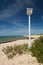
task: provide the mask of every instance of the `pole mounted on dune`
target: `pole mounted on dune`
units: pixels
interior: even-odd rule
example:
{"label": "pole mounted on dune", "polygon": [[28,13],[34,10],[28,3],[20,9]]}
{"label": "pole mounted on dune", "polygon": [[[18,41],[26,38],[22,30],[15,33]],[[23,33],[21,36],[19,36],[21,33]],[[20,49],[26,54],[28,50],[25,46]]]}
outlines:
{"label": "pole mounted on dune", "polygon": [[29,29],[28,27],[29,31],[29,37],[28,48],[32,47],[31,46],[31,38],[30,34],[31,36],[30,31],[30,15],[32,15],[33,9],[34,8],[27,8],[27,9],[28,21]]}

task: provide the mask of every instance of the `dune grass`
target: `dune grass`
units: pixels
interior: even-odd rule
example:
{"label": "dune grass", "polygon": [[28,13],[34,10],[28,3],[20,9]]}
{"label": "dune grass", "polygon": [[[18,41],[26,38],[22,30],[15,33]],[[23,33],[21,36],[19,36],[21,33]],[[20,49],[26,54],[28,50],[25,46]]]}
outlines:
{"label": "dune grass", "polygon": [[25,45],[20,45],[14,46],[16,45],[12,46],[6,46],[6,48],[3,48],[2,51],[7,55],[8,59],[13,58],[16,54],[20,54],[27,53],[29,52],[28,45],[29,44],[23,44]]}
{"label": "dune grass", "polygon": [[34,55],[39,63],[43,63],[43,37],[41,35],[38,39],[34,40],[34,42],[30,49],[28,49],[28,44],[20,45],[14,46],[16,45],[12,46],[7,46],[7,47],[2,49],[3,52],[7,55],[8,59],[14,58],[13,57],[17,54],[19,54],[27,53],[31,52],[33,57]]}
{"label": "dune grass", "polygon": [[32,54],[32,56],[35,56],[39,63],[43,63],[43,37],[41,35],[39,38],[35,40],[30,50],[31,50]]}

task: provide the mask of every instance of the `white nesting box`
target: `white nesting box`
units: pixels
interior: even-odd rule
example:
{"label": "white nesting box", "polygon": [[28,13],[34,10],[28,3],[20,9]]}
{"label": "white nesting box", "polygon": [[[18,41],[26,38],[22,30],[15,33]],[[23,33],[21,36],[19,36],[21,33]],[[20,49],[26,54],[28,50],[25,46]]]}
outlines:
{"label": "white nesting box", "polygon": [[27,15],[31,15],[33,11],[33,8],[27,8]]}

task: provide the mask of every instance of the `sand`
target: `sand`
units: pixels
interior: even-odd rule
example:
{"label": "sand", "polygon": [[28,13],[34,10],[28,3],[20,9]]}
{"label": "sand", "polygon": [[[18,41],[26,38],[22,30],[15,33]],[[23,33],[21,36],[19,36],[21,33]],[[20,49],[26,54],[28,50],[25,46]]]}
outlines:
{"label": "sand", "polygon": [[[3,47],[9,46],[12,45],[25,44],[29,43],[28,42],[28,40],[26,39],[22,40],[19,40],[11,42],[5,43],[0,44],[0,65],[39,65],[35,57],[31,57],[33,56],[29,53],[30,54],[26,54],[18,55],[17,53],[16,57],[15,55],[13,59],[8,60],[7,56],[2,52]],[[33,42],[33,40],[30,41]]]}

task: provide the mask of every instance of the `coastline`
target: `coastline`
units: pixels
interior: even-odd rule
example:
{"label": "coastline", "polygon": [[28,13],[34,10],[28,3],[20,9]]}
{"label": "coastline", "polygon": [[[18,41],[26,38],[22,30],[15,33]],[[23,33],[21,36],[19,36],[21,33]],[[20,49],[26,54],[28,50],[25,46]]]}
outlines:
{"label": "coastline", "polygon": [[[2,52],[3,47],[9,46],[13,45],[11,46],[17,45],[21,45],[26,44],[30,41],[27,39],[22,39],[18,40],[10,42],[0,44],[0,65],[39,65],[39,64],[34,56],[33,58],[32,55],[30,53],[28,54],[17,55],[12,59],[8,60],[7,56]],[[31,45],[32,43],[35,39],[36,38],[32,39],[31,40]]]}
{"label": "coastline", "polygon": [[[0,36],[0,44],[3,43],[13,42],[14,41],[24,39],[28,39],[28,35],[23,35],[21,36]],[[31,39],[35,39],[41,36],[43,36],[43,33],[42,35],[40,34],[31,34]]]}
{"label": "coastline", "polygon": [[20,36],[0,36],[0,45],[2,43],[6,43],[11,42],[22,39],[26,39],[28,37]]}
{"label": "coastline", "polygon": [[[11,46],[16,45],[20,45],[27,44],[29,42],[28,39],[20,39],[22,40],[17,40],[12,42],[8,42],[6,45],[6,43],[2,44],[4,43],[0,44],[0,65],[35,65],[39,65],[35,57],[32,57],[30,53],[28,54],[17,55],[12,59],[8,60],[7,56],[2,52],[3,47],[9,46],[13,45]],[[31,39],[31,42],[33,42],[33,39]],[[35,64],[33,64],[33,63],[34,63]]]}

